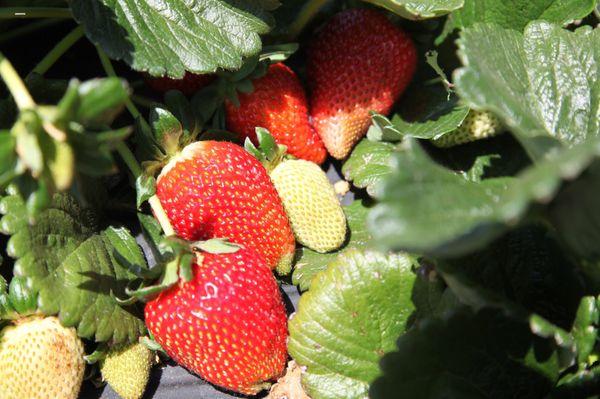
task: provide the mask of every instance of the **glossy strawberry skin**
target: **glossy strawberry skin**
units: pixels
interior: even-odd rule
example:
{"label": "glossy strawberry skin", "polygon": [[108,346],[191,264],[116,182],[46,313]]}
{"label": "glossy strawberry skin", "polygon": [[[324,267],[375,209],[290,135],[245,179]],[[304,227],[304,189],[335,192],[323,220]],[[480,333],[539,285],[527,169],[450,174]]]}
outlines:
{"label": "glossy strawberry skin", "polygon": [[282,203],[265,169],[260,162],[241,147],[230,142],[200,141],[187,146],[164,167],[157,180],[157,188],[156,193],[177,234],[187,240],[203,240],[211,238],[224,238],[257,251],[271,268],[290,263],[293,256],[295,245],[294,237]]}
{"label": "glossy strawberry skin", "polygon": [[387,114],[397,99],[409,84],[416,69],[417,59],[415,46],[409,36],[386,19],[384,15],[374,10],[360,9],[353,9],[336,14],[320,31],[309,46],[307,64],[308,81],[311,91],[310,98],[312,123],[331,155],[338,159],[344,159],[353,147],[366,133],[371,121],[370,111]]}
{"label": "glossy strawberry skin", "polygon": [[307,99],[301,83],[295,73],[288,67],[281,62],[270,66],[265,76],[253,81],[254,91],[247,94],[242,93],[238,95],[240,107],[236,107],[231,101],[226,101],[226,121],[228,129],[245,137],[249,137],[257,145],[255,127],[261,127],[268,129],[278,144],[286,145],[288,153],[296,157],[320,164],[325,160],[327,153],[321,140],[309,123]]}
{"label": "glossy strawberry skin", "polygon": [[164,93],[170,90],[178,90],[187,95],[191,95],[212,83],[215,79],[215,75],[209,74],[197,74],[186,72],[182,79],[174,79],[167,77],[153,77],[146,74],[144,78],[146,85],[150,87],[153,90],[162,93]]}
{"label": "glossy strawberry skin", "polygon": [[256,252],[246,249],[241,249],[234,253],[226,254],[202,254],[202,263],[193,266],[193,279],[187,283],[182,281],[146,304],[145,311],[146,323],[154,338],[175,361],[212,383],[237,392],[253,395],[262,388],[261,384],[278,377],[284,372],[287,356],[286,342],[287,332],[287,322],[285,309],[278,286],[270,270]]}

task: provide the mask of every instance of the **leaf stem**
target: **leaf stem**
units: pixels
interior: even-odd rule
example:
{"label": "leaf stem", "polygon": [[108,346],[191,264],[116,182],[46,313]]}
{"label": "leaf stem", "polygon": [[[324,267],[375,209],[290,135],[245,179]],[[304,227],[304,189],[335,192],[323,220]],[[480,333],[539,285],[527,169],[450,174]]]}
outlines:
{"label": "leaf stem", "polygon": [[[111,61],[103,50],[97,45],[97,52],[99,56],[102,65],[107,75],[113,77],[118,77],[115,71]],[[128,97],[125,102],[125,105],[129,112],[133,117],[135,119],[139,119],[144,126],[146,128],[150,129],[150,127],[146,120],[144,119],[139,111],[128,95]]]}
{"label": "leaf stem", "polygon": [[8,32],[4,33],[0,35],[0,44],[34,32],[41,29],[64,22],[64,20],[60,19],[42,19],[40,20],[31,22],[19,27],[12,29]]}
{"label": "leaf stem", "polygon": [[[161,226],[164,233],[168,236],[175,235],[175,232],[161,203],[157,196],[153,195],[148,200],[155,217]],[[127,145],[123,142],[119,142],[115,148],[135,178],[136,179],[144,172],[135,157]],[[107,75],[113,77],[117,76],[110,60],[103,50],[97,47],[99,57]],[[128,96],[126,102],[126,106],[131,115],[135,118],[140,120],[149,130],[150,127]]]}
{"label": "leaf stem", "polygon": [[0,75],[8,88],[20,110],[34,108],[36,105],[25,85],[23,81],[7,58],[0,52]]}
{"label": "leaf stem", "polygon": [[309,0],[304,6],[294,21],[290,26],[288,33],[288,39],[294,39],[301,33],[304,28],[312,19],[317,13],[329,0]]}
{"label": "leaf stem", "polygon": [[68,19],[72,18],[72,14],[70,8],[44,7],[4,7],[0,9],[0,19],[18,19],[45,18],[59,18]]}
{"label": "leaf stem", "polygon": [[37,73],[41,75],[47,72],[56,61],[65,53],[84,35],[83,26],[78,26],[74,29],[61,40],[55,46],[34,68],[30,73]]}
{"label": "leaf stem", "polygon": [[127,145],[123,141],[119,141],[116,145],[116,149],[119,154],[133,175],[136,180],[143,172],[141,167],[137,161],[135,157]]}
{"label": "leaf stem", "polygon": [[[168,236],[175,235],[175,232],[164,209],[161,204],[157,196],[153,194],[148,200],[155,217],[161,226],[164,233]],[[119,154],[133,175],[134,178],[136,179],[144,172],[129,148],[123,141],[116,143],[116,149]]]}
{"label": "leaf stem", "polygon": [[135,105],[135,103],[136,103],[141,106],[147,108],[152,108],[156,102],[151,99],[138,95],[133,94],[131,95],[131,99]]}

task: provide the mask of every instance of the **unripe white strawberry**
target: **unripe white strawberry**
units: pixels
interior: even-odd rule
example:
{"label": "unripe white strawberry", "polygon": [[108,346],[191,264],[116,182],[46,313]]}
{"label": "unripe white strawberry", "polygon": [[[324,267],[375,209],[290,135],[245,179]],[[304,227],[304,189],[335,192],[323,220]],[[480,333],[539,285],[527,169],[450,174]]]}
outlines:
{"label": "unripe white strawberry", "polygon": [[77,399],[82,382],[85,368],[83,344],[77,336],[75,329],[63,327],[56,317],[31,316],[17,320],[0,332],[0,399]]}
{"label": "unripe white strawberry", "polygon": [[322,169],[313,162],[302,160],[287,160],[282,162],[271,171],[270,176],[283,203],[297,241],[303,245],[318,252],[327,252],[335,250],[343,244],[346,234],[346,219],[333,187]]}

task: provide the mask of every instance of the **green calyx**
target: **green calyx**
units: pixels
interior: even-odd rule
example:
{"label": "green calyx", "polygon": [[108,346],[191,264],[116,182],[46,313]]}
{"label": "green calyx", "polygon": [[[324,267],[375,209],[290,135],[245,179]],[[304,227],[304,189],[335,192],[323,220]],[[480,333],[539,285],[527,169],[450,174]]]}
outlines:
{"label": "green calyx", "polygon": [[246,138],[244,145],[245,149],[262,163],[265,168],[269,173],[282,162],[290,156],[286,154],[287,147],[283,145],[277,144],[273,137],[267,129],[259,127],[257,127],[256,132],[257,140],[259,145],[256,147],[249,138]]}
{"label": "green calyx", "polygon": [[139,300],[146,301],[152,299],[161,292],[170,288],[180,281],[189,282],[193,277],[192,265],[202,262],[202,253],[219,254],[234,253],[240,249],[240,245],[229,242],[227,239],[215,238],[203,241],[190,242],[177,237],[169,236],[160,243],[163,261],[151,269],[147,270],[131,270],[143,280],[142,284],[135,289],[127,289],[126,291],[130,298],[118,300],[123,304],[131,304]]}

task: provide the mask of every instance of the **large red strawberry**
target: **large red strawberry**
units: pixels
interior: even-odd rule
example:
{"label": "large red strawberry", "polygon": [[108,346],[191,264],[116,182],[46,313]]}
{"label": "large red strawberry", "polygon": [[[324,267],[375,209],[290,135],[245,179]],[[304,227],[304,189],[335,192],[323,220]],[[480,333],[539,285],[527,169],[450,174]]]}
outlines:
{"label": "large red strawberry", "polygon": [[144,78],[147,85],[152,89],[160,93],[164,93],[170,90],[178,90],[187,95],[191,95],[205,87],[215,80],[215,75],[209,74],[197,74],[186,72],[183,78],[179,79],[174,79],[167,77],[154,77],[147,75]]}
{"label": "large red strawberry", "polygon": [[268,129],[278,144],[286,145],[288,153],[296,157],[308,160],[320,164],[325,160],[326,152],[321,140],[309,123],[307,99],[303,88],[296,74],[288,67],[282,63],[271,64],[266,74],[262,77],[253,81],[254,90],[249,94],[240,93],[238,97],[240,104],[239,108],[230,101],[226,101],[226,120],[228,129],[249,138],[257,145],[255,127],[261,127]]}
{"label": "large red strawberry", "polygon": [[284,369],[287,357],[286,345],[287,325],[285,308],[276,282],[270,270],[259,255],[248,249],[239,249],[236,253],[218,254],[202,253],[202,262],[193,266],[193,279],[188,282],[181,281],[146,304],[145,311],[146,323],[154,338],[175,361],[212,383],[234,391],[246,394],[255,394],[269,385],[264,382],[280,377]]}
{"label": "large red strawberry", "polygon": [[263,256],[268,266],[283,272],[289,271],[295,247],[294,237],[282,203],[265,169],[259,161],[239,146],[228,142],[208,141],[200,141],[188,145],[165,166],[158,177],[156,193],[176,232],[182,238],[190,240],[202,240],[212,238],[226,238],[234,242],[255,250]]}
{"label": "large red strawberry", "polygon": [[336,14],[321,30],[311,44],[308,53],[308,80],[311,90],[310,98],[312,123],[331,155],[338,159],[346,158],[355,143],[364,136],[371,122],[370,111],[387,114],[394,103],[408,85],[415,71],[417,60],[415,47],[410,37],[389,21],[385,16],[374,10],[362,9],[353,9]]}

